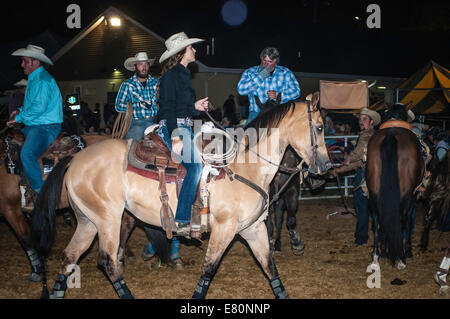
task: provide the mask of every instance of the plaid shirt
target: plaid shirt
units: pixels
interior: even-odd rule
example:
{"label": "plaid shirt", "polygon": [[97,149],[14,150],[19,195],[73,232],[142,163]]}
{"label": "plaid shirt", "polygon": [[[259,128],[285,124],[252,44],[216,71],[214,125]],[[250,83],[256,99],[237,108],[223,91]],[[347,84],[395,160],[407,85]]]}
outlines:
{"label": "plaid shirt", "polygon": [[135,75],[122,83],[117,96],[115,106],[117,112],[126,112],[127,108],[127,102],[131,102],[133,106],[133,119],[143,119],[157,116],[157,96],[156,98],[158,79],[148,76],[148,80],[145,89],[144,87],[135,74]]}
{"label": "plaid shirt", "polygon": [[277,65],[272,75],[263,80],[259,73],[262,67],[256,66],[245,70],[238,84],[238,91],[240,95],[248,95],[250,104],[249,109],[250,112],[254,111],[259,113],[259,108],[256,104],[254,96],[257,95],[261,102],[264,103],[268,100],[267,91],[275,90],[277,94],[281,92],[281,103],[296,99],[300,96],[300,87],[294,75],[288,68]]}

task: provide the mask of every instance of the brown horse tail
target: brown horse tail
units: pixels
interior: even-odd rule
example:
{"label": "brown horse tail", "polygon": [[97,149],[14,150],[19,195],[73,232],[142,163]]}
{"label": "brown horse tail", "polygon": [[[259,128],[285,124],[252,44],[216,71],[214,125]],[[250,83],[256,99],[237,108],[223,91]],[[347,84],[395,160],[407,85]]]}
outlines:
{"label": "brown horse tail", "polygon": [[72,159],[72,156],[67,156],[58,162],[49,175],[41,189],[35,204],[31,227],[32,240],[35,247],[41,256],[46,256],[49,251],[54,238],[55,226],[55,211],[61,199],[61,192],[65,173]]}
{"label": "brown horse tail", "polygon": [[401,206],[397,149],[397,141],[391,129],[389,129],[381,145],[381,160],[382,164],[379,203],[380,238],[382,246],[386,248],[386,253],[393,266],[398,259],[405,262],[404,258],[401,223]]}

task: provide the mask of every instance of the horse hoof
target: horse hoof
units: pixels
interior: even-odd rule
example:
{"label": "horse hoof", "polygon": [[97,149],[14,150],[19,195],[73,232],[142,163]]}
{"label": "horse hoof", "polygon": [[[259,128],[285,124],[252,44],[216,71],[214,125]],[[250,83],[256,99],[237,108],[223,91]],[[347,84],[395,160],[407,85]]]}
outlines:
{"label": "horse hoof", "polygon": [[33,274],[32,272],[29,278],[29,281],[34,282],[39,282],[41,281],[41,277],[39,273],[37,273],[33,272]]}
{"label": "horse hoof", "polygon": [[155,257],[151,259],[151,262],[146,262],[146,263],[150,270],[155,270],[161,268],[162,268],[162,263],[159,257],[157,256],[153,256]]}
{"label": "horse hoof", "polygon": [[439,290],[439,295],[444,296],[449,296],[450,294],[450,290],[449,286],[443,286],[445,287],[441,287]]}
{"label": "horse hoof", "polygon": [[184,270],[184,265],[181,259],[182,258],[177,258],[172,260],[171,259],[171,263],[172,269],[173,269],[177,271],[181,271]]}
{"label": "horse hoof", "polygon": [[291,246],[292,253],[297,256],[303,255],[305,247],[304,243],[303,245]]}
{"label": "horse hoof", "polygon": [[411,251],[407,251],[405,254],[405,257],[408,258],[413,258],[413,255]]}
{"label": "horse hoof", "polygon": [[399,261],[397,265],[397,269],[400,270],[404,270],[406,268],[406,264],[401,261]]}

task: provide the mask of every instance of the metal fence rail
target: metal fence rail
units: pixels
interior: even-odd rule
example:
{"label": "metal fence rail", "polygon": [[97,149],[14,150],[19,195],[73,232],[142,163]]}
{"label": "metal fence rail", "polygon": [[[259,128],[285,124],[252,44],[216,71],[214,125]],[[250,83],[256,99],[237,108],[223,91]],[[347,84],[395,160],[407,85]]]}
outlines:
{"label": "metal fence rail", "polygon": [[[327,199],[340,198],[340,196],[337,184],[336,178],[332,177],[333,178],[327,178],[325,186],[322,192],[316,195],[304,196],[304,193],[308,193],[311,194],[308,187],[300,187],[299,200],[306,200]],[[353,182],[354,174],[350,171],[348,175],[343,176],[344,182],[342,186],[341,184],[341,189],[343,189],[343,195],[346,197],[353,197],[353,192],[348,191],[353,188]],[[344,139],[344,146],[347,147],[350,141],[358,139],[358,135],[347,135],[345,136],[325,136],[325,139]],[[344,160],[344,154],[337,150],[335,150],[329,153],[336,154],[336,157],[340,157]],[[333,167],[339,165],[339,163],[333,163]]]}

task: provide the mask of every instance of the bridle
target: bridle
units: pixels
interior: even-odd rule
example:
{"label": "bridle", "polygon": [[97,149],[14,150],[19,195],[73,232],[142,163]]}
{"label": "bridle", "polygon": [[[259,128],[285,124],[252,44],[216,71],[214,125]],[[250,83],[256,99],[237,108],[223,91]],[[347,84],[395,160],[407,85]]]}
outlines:
{"label": "bridle", "polygon": [[[277,167],[279,171],[290,174],[289,177],[283,185],[273,197],[271,201],[267,204],[268,194],[257,185],[254,183],[239,175],[234,173],[227,167],[224,168],[231,181],[235,178],[239,181],[254,189],[259,193],[260,193],[264,200],[264,204],[261,213],[267,210],[270,205],[275,201],[279,199],[279,195],[282,193],[294,176],[298,173],[300,173],[300,184],[302,184],[304,179],[308,173],[301,170],[302,165],[305,161],[303,160],[298,164],[296,168],[289,168],[273,162],[265,158],[253,150],[249,149],[249,151],[253,152],[256,156],[270,164]],[[317,158],[317,151],[318,147],[317,140],[317,135],[314,129],[311,114],[319,110],[311,110],[311,100],[306,100],[307,105],[308,121],[310,132],[310,141],[313,153],[313,159],[312,164],[315,165]],[[210,115],[208,111],[205,111],[206,114],[213,123],[220,129],[226,132],[226,130]],[[237,141],[237,143],[245,146],[242,142]]]}

